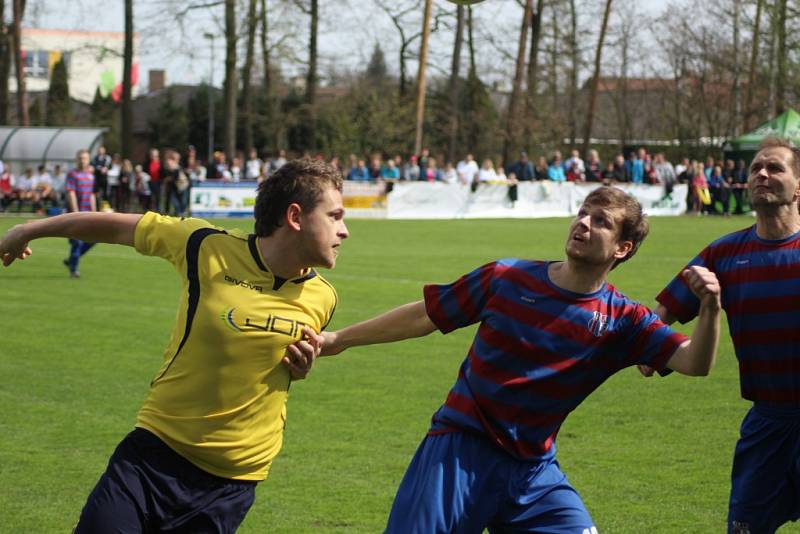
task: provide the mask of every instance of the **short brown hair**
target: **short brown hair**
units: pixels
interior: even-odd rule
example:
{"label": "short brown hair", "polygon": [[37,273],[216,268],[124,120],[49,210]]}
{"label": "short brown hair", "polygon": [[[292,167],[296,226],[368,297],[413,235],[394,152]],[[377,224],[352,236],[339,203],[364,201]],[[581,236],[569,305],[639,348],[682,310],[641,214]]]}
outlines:
{"label": "short brown hair", "polygon": [[282,225],[288,206],[293,203],[298,204],[305,213],[313,211],[325,190],[332,187],[341,192],[343,184],[341,173],[326,162],[307,159],[290,160],[259,186],[254,212],[255,218],[255,234],[260,237],[270,236]]}
{"label": "short brown hair", "polygon": [[649,232],[649,223],[643,212],[641,204],[633,197],[617,187],[609,186],[602,186],[591,192],[582,203],[589,206],[598,206],[603,208],[620,209],[623,213],[620,235],[620,241],[631,241],[634,245],[625,257],[616,260],[611,269],[633,257]]}
{"label": "short brown hair", "polygon": [[792,153],[792,168],[796,178],[800,178],[800,148],[796,147],[792,142],[784,138],[773,136],[764,138],[759,147],[759,152],[767,149],[776,148],[786,148]]}

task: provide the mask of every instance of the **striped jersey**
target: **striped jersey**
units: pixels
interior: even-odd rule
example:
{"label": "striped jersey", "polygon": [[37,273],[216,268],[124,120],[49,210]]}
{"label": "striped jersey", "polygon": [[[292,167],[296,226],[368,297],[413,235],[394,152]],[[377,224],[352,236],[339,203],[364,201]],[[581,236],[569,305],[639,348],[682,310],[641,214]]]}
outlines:
{"label": "striped jersey", "polygon": [[[800,407],[800,232],[782,240],[766,240],[759,238],[754,226],[727,235],[713,242],[690,261],[689,265],[702,265],[715,273],[720,281],[722,306],[726,313],[730,332],[739,364],[741,395],[748,400],[796,407]],[[657,297],[658,301],[682,323],[692,320],[698,313],[699,301],[689,289],[682,277],[678,274]]]}
{"label": "striped jersey", "polygon": [[78,211],[93,211],[92,198],[94,191],[94,177],[92,171],[89,170],[81,171],[74,169],[68,173],[66,183],[66,192],[75,192],[78,206]]}
{"label": "striped jersey", "polygon": [[326,327],[334,311],[337,298],[333,287],[312,269],[294,279],[283,279],[273,274],[264,262],[255,236],[236,230],[224,230],[199,219],[178,219],[149,212],[140,219],[135,232],[135,249],[143,255],[162,257],[174,266],[182,282],[178,311],[169,342],[163,354],[162,366],[152,381],[147,397],[138,415],[136,425],[155,434],[172,449],[204,471],[224,478],[255,481],[266,479],[272,461],[282,446],[291,373],[280,363],[289,345],[301,338],[303,325],[318,332]]}
{"label": "striped jersey", "polygon": [[479,326],[471,346],[445,402],[433,416],[430,435],[458,430],[483,434],[513,456],[526,460],[546,459],[555,454],[554,442],[560,427],[568,414],[609,377],[620,369],[637,364],[646,364],[662,370],[674,352],[687,338],[660,321],[656,315],[644,306],[627,298],[608,283],[592,294],[578,294],[559,288],[548,277],[548,262],[505,259],[482,266],[451,284],[424,286],[426,313],[443,334],[479,321]]}

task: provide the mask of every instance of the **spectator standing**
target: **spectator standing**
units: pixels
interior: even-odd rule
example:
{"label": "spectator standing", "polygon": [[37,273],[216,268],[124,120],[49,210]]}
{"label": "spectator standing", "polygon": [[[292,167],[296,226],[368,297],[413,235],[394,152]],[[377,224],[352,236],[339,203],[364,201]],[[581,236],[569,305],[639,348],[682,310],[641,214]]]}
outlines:
{"label": "spectator standing", "polygon": [[348,176],[348,180],[360,182],[368,182],[370,178],[369,177],[369,172],[363,159],[358,159],[356,166],[351,168]]}
{"label": "spectator standing", "polygon": [[39,198],[35,186],[35,180],[32,168],[26,168],[23,175],[17,177],[15,184],[17,199],[17,213],[21,211],[23,201],[30,201],[32,205],[32,210],[35,211],[38,207]]}
{"label": "spectator standing", "polygon": [[478,175],[478,179],[479,183],[492,183],[497,181],[497,174],[494,168],[493,161],[489,158],[485,158],[479,171]]}
{"label": "spectator standing", "polygon": [[108,202],[108,172],[112,164],[112,159],[107,153],[105,146],[100,146],[95,156],[91,162],[94,172],[95,184],[94,184],[97,203],[99,206],[104,201]]}
{"label": "spectator standing", "polygon": [[472,185],[477,179],[479,172],[479,168],[474,159],[474,157],[471,153],[466,155],[464,160],[458,162],[456,169],[459,177],[459,181],[464,184],[468,184]]}
{"label": "spectator standing", "polygon": [[748,171],[746,167],[745,161],[740,159],[737,163],[732,175],[732,193],[736,202],[735,214],[744,214],[744,209],[745,195],[747,191]]}
{"label": "spectator standing", "polygon": [[442,181],[449,184],[454,184],[458,183],[458,174],[452,162],[448,161],[445,166],[444,170],[442,172]]}
{"label": "spectator standing", "polygon": [[135,184],[135,174],[133,166],[129,158],[122,161],[120,168],[120,172],[118,194],[118,212],[128,213],[130,209],[130,199],[132,187],[132,184]]}
{"label": "spectator standing", "polygon": [[712,201],[712,206],[715,208],[716,201],[720,203],[722,208],[722,214],[726,216],[730,215],[729,210],[729,204],[730,186],[726,180],[720,165],[715,165],[712,172],[711,176],[708,180],[708,186],[711,193]]}
{"label": "spectator standing", "polygon": [[535,180],[539,181],[548,180],[549,178],[549,166],[545,156],[541,156],[537,159],[537,163],[534,167],[534,174]]}
{"label": "spectator standing", "polygon": [[548,168],[548,180],[556,182],[566,182],[566,177],[561,159],[560,152],[556,151],[550,164]]}
{"label": "spectator standing", "polygon": [[420,175],[420,168],[417,162],[417,157],[413,154],[405,165],[402,173],[401,178],[408,181],[415,181],[419,179]]}
{"label": "spectator standing", "polygon": [[269,169],[269,173],[272,174],[286,164],[287,160],[286,156],[286,152],[284,149],[280,149],[277,157],[273,159],[270,163]]}
{"label": "spectator standing", "polygon": [[510,166],[506,171],[508,175],[513,174],[517,181],[530,181],[537,179],[534,171],[534,167],[528,158],[527,152],[521,150],[519,159]]}
{"label": "spectator standing", "polygon": [[237,183],[241,181],[242,177],[241,159],[237,156],[235,156],[232,161],[230,168],[230,181]]}
{"label": "spectator standing", "polygon": [[[69,212],[93,212],[97,211],[96,187],[94,181],[93,168],[90,164],[90,156],[88,150],[82,149],[77,152],[76,161],[76,166],[67,176],[66,186]],[[77,239],[69,239],[70,249],[69,257],[63,260],[64,265],[68,267],[71,278],[80,278],[79,265],[80,260],[95,244]]]}
{"label": "spectator standing", "polygon": [[0,174],[0,208],[5,212],[13,201],[17,199],[14,184],[14,178],[8,168],[4,167],[3,171]]}
{"label": "spectator standing", "polygon": [[67,176],[59,163],[54,166],[52,177],[54,190],[59,199],[59,205],[65,205],[66,201],[66,180]]}
{"label": "spectator standing", "polygon": [[569,172],[571,170],[577,175],[581,177],[580,180],[573,180],[576,181],[583,181],[585,173],[585,164],[583,160],[580,156],[579,150],[571,150],[571,156],[565,163],[565,172]]}
{"label": "spectator standing", "polygon": [[395,181],[399,179],[400,175],[399,169],[395,165],[395,161],[392,159],[388,159],[384,165],[381,170],[381,178],[388,181]]}
{"label": "spectator standing", "polygon": [[592,148],[589,152],[588,160],[585,165],[585,180],[589,182],[601,182],[603,179],[603,166],[597,151]]}
{"label": "spectator standing", "polygon": [[149,158],[144,168],[145,172],[149,176],[148,185],[149,196],[148,209],[159,212],[160,210],[161,184],[161,163],[159,150],[153,147],[149,153]]}
{"label": "spectator standing", "polygon": [[151,178],[148,173],[144,171],[141,165],[135,165],[135,188],[141,212],[143,213],[151,210],[152,197],[151,184]]}
{"label": "spectator standing", "polygon": [[621,183],[630,182],[631,180],[631,176],[628,171],[628,163],[622,154],[617,154],[614,159],[613,165],[614,169],[613,176],[614,174],[614,181]]}
{"label": "spectator standing", "polygon": [[120,196],[121,160],[121,156],[115,153],[112,157],[110,166],[107,173],[108,199],[114,211],[120,211]]}
{"label": "spectator standing", "polygon": [[250,148],[248,155],[248,159],[245,164],[245,181],[260,181],[263,175],[264,163],[258,156],[256,148]]}
{"label": "spectator standing", "polygon": [[169,154],[166,162],[167,170],[172,185],[171,190],[171,205],[174,210],[176,216],[183,217],[187,215],[189,205],[190,189],[190,180],[180,165],[179,156],[177,152],[173,152]]}
{"label": "spectator standing", "polygon": [[677,178],[675,170],[671,163],[667,161],[663,153],[658,153],[655,157],[655,163],[654,167],[658,182],[664,186],[664,198],[671,197]]}

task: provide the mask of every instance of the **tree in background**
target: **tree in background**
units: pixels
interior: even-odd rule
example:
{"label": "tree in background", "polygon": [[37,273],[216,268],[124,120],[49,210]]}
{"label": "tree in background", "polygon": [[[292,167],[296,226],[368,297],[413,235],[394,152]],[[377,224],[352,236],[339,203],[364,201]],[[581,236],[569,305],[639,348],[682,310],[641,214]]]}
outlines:
{"label": "tree in background", "polygon": [[225,35],[226,47],[224,93],[224,151],[229,161],[235,156],[237,144],[236,139],[237,84],[236,59],[237,32],[235,14],[236,0],[225,0]]}
{"label": "tree in background", "polygon": [[118,105],[114,101],[110,94],[105,97],[101,95],[99,88],[97,88],[90,109],[90,115],[91,125],[109,128],[109,132],[104,137],[105,145],[109,153],[119,152],[121,139],[120,132],[120,117]]}
{"label": "tree in background", "polygon": [[125,30],[123,61],[123,85],[121,105],[121,139],[120,141],[122,157],[129,160],[132,156],[133,144],[133,121],[131,100],[132,96],[133,41],[133,0],[125,0],[125,14],[124,18]]}
{"label": "tree in background", "polygon": [[5,0],[0,0],[0,124],[8,124],[8,83],[10,75],[11,55],[11,37],[9,33],[9,26],[6,22],[5,17]]}
{"label": "tree in background", "polygon": [[152,132],[151,141],[153,146],[174,148],[182,154],[187,149],[189,136],[188,121],[185,110],[174,102],[174,96],[172,88],[168,88],[165,97],[153,115],[147,118]]}
{"label": "tree in background", "polygon": [[17,121],[20,126],[29,126],[29,121],[27,99],[24,69],[24,62],[21,41],[21,27],[25,6],[25,0],[13,0],[13,31],[14,57],[17,86],[16,98],[17,104]]}
{"label": "tree in background", "polygon": [[45,124],[49,126],[66,126],[72,123],[71,103],[69,95],[67,66],[62,57],[53,65],[47,99]]}

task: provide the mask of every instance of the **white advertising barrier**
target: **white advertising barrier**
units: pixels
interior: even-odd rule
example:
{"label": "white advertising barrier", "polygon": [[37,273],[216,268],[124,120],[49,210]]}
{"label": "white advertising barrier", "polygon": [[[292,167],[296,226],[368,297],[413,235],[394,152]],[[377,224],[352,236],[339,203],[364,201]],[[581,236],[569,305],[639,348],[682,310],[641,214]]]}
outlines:
{"label": "white advertising barrier", "polygon": [[[654,216],[679,215],[686,213],[687,207],[686,201],[687,189],[687,184],[676,184],[671,194],[665,198],[665,190],[663,186],[632,184],[616,184],[615,186],[628,193],[639,201],[645,214]],[[572,214],[576,213],[589,193],[598,187],[598,184],[577,184],[573,186]]]}
{"label": "white advertising barrier", "polygon": [[[518,184],[517,201],[512,204],[508,194],[509,186],[500,184],[482,184],[473,193],[468,186],[456,184],[414,182],[397,184],[387,198],[387,216],[391,219],[446,219],[469,218],[517,218],[562,217],[575,215],[587,194],[601,185],[545,182],[525,182]],[[686,185],[676,185],[670,197],[664,199],[664,187],[656,186],[623,184],[618,186],[639,200],[648,215],[678,215],[686,212]]]}
{"label": "white advertising barrier", "polygon": [[200,186],[192,187],[190,191],[190,208],[192,216],[204,218],[225,217],[252,217],[257,193],[257,185],[254,181],[244,183],[206,183]]}
{"label": "white advertising barrier", "polygon": [[[206,182],[201,185],[192,187],[190,193],[190,208],[193,216],[204,218],[227,217],[252,217],[256,199],[258,186],[256,182],[222,183]],[[383,184],[345,182],[343,189],[343,200],[348,215],[358,217],[385,218],[385,188]]]}

